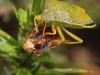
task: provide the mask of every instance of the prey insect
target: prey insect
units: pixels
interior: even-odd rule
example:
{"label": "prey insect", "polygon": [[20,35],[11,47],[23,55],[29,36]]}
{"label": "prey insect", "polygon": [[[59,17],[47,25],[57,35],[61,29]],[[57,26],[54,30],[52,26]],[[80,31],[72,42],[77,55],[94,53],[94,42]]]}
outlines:
{"label": "prey insect", "polygon": [[[44,35],[44,37],[42,37],[43,28],[42,30],[37,32],[36,30],[31,32],[30,34],[23,44],[23,49],[29,53],[31,54],[35,54],[37,56],[41,56],[43,51],[47,50],[49,48],[53,48],[57,46],[62,42],[58,41],[57,41],[58,40],[60,39],[59,35],[58,34],[52,35]],[[47,29],[46,27],[46,32],[50,31],[51,33],[51,29],[49,26]],[[55,42],[55,39],[58,39],[56,40]],[[42,42],[42,40],[43,40],[43,41]]]}
{"label": "prey insect", "polygon": [[[29,36],[25,41],[23,45],[23,49],[27,52],[31,54],[35,54],[37,56],[41,56],[43,51],[48,50],[50,48],[54,48],[58,46],[62,43],[66,43],[63,41],[62,42],[62,38],[63,37],[59,36],[59,31],[58,33],[57,31],[55,35],[50,35],[44,34],[44,37],[42,37],[43,33],[42,35],[43,30],[44,29],[40,30],[37,32],[36,31],[36,30],[31,32]],[[54,27],[46,27],[45,32],[45,33],[50,32],[52,32],[52,28]],[[65,31],[67,32],[67,34],[73,35],[71,37],[75,36],[77,38],[79,37],[77,37],[71,33],[69,31]],[[71,41],[67,40],[67,43],[71,43]],[[55,29],[54,31],[56,31]]]}
{"label": "prey insect", "polygon": [[[67,44],[78,44],[83,42],[84,41],[76,36],[72,36],[75,34],[70,33],[69,35],[69,31],[68,31],[64,28],[67,27],[75,29],[91,28],[94,28],[96,25],[89,15],[86,13],[84,9],[75,5],[65,2],[64,2],[60,0],[46,0],[44,12],[40,15],[39,15],[34,18],[35,26],[38,27],[38,23],[37,25],[36,20],[40,21],[41,22],[45,22],[47,23],[52,22],[51,28],[52,26],[52,32],[47,32],[45,33],[45,32],[46,24],[44,27],[43,34],[50,35],[55,35],[56,33],[57,31],[59,35],[60,36],[62,41]],[[62,32],[63,29],[69,36],[70,36],[76,40],[78,41],[76,42],[68,42],[65,38]]]}

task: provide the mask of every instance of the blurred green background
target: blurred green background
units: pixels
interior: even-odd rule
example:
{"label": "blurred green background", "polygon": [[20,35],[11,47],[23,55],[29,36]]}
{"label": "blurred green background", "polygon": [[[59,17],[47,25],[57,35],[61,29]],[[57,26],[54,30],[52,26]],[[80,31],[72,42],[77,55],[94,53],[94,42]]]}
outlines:
{"label": "blurred green background", "polygon": [[[78,45],[65,45],[63,44],[56,48],[50,50],[50,60],[56,63],[56,65],[53,63],[52,62],[48,63],[44,63],[41,67],[40,69],[46,70],[44,69],[49,68],[56,67],[65,68],[79,68],[89,70],[91,70],[95,72],[92,74],[84,74],[87,75],[100,75],[100,71],[99,73],[100,67],[100,35],[100,5],[100,1],[98,0],[63,0],[69,2],[84,8],[86,11],[93,19],[97,25],[97,27],[93,29],[84,29],[80,30],[70,29],[68,28],[70,31],[78,36],[83,39],[84,42],[82,44]],[[17,41],[18,29],[19,27],[17,18],[16,17],[13,8],[14,5],[16,9],[21,8],[25,9],[26,8],[28,4],[31,0],[0,0],[0,29],[6,32],[16,39]],[[13,62],[13,60],[10,60],[10,57],[6,59],[7,58],[2,57],[1,52],[0,54],[0,75],[7,75],[8,72],[8,75],[9,75],[8,71],[11,71],[15,69],[15,67],[9,63],[8,62],[8,61]],[[33,60],[27,63],[27,64],[37,64],[39,67],[40,63],[36,63],[38,62],[36,60],[35,63],[32,63],[35,61]],[[17,61],[22,61],[27,58],[22,57]],[[32,75],[30,74],[17,74],[20,75]],[[52,65],[48,65],[51,63],[52,63]],[[48,59],[49,59],[49,57],[45,58]],[[38,59],[37,59],[38,61],[40,60]],[[26,71],[26,70],[27,69],[23,70]],[[15,71],[18,72],[20,71]],[[7,72],[5,72],[6,70]]]}

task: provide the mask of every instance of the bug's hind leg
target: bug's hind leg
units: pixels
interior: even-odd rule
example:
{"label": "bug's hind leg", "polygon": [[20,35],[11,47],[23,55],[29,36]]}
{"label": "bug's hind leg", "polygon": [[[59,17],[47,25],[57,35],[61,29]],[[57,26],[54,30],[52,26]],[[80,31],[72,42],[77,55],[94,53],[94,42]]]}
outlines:
{"label": "bug's hind leg", "polygon": [[[51,28],[52,32],[46,32],[45,35],[56,35],[57,33],[57,31],[59,31],[58,34],[58,38],[54,40],[51,41],[57,44],[58,44],[62,43],[63,39],[64,41],[65,39],[59,27],[57,26],[56,28],[53,24]],[[60,39],[59,37],[60,35]],[[60,33],[60,34],[59,35],[59,33]]]}
{"label": "bug's hind leg", "polygon": [[60,26],[57,26],[57,30],[62,42],[66,41],[65,40],[65,38],[60,28],[58,27]]}
{"label": "bug's hind leg", "polygon": [[65,40],[64,43],[69,44],[79,44],[83,42],[83,40],[78,37],[67,30],[63,27],[61,28],[71,37],[76,40],[75,42],[73,41],[74,42],[68,41]]}
{"label": "bug's hind leg", "polygon": [[[63,42],[64,44],[64,41],[68,42],[70,40],[66,40],[60,28],[59,27],[59,26],[56,27],[59,37],[61,38],[57,40],[54,40],[54,41],[59,43]],[[66,44],[67,44],[67,43],[66,42]]]}

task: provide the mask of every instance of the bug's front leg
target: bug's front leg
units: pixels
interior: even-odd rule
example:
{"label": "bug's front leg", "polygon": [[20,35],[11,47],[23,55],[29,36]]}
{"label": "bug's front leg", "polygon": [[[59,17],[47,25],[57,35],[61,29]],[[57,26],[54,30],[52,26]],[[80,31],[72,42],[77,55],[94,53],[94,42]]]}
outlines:
{"label": "bug's front leg", "polygon": [[[37,15],[39,16],[35,16],[34,21],[35,27],[34,29],[37,33],[38,31],[38,26],[41,22],[42,20],[41,15]],[[38,19],[39,23],[36,22]]]}

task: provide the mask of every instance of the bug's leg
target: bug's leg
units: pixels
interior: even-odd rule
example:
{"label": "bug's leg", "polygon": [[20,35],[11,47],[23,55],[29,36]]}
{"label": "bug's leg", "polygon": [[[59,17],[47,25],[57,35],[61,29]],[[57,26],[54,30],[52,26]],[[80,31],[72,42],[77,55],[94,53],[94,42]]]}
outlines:
{"label": "bug's leg", "polygon": [[[40,15],[36,16],[35,15],[34,21],[35,27],[34,29],[37,33],[38,31],[38,26],[41,22],[41,20],[42,20]],[[36,20],[40,21],[39,22],[37,25]]]}
{"label": "bug's leg", "polygon": [[[65,37],[64,37],[62,32],[59,27],[58,25],[55,29],[56,30],[57,30],[59,36],[57,37],[61,36],[59,37],[61,38],[51,41],[54,42],[54,45],[55,43],[58,44],[62,43],[65,39]],[[53,33],[53,35],[54,35],[54,34]]]}
{"label": "bug's leg", "polygon": [[83,42],[83,40],[78,37],[65,29],[64,27],[61,28],[71,37],[77,41],[75,42],[73,42],[67,41],[65,39],[64,43],[69,44],[79,44]]}
{"label": "bug's leg", "polygon": [[54,25],[52,25],[52,32],[46,32],[45,35],[55,35],[56,33],[56,27],[55,29]]}
{"label": "bug's leg", "polygon": [[42,38],[44,37],[45,33],[46,26],[47,22],[45,22],[42,34],[43,35]]}
{"label": "bug's leg", "polygon": [[63,43],[61,42],[65,40],[65,39],[59,27],[54,27],[56,26],[52,25],[52,32],[46,32],[46,35],[55,35],[57,33],[56,28],[58,31],[58,33],[60,37],[61,38],[51,41],[57,44]]}
{"label": "bug's leg", "polygon": [[37,29],[38,26],[36,22],[36,16],[34,19],[35,28],[34,29],[37,33],[38,31],[38,27]]}
{"label": "bug's leg", "polygon": [[[39,16],[35,16],[34,19],[34,24],[35,26],[29,35],[29,37],[35,33],[39,32],[38,31],[38,26],[41,22],[42,20],[40,14]],[[39,22],[37,25],[36,20],[40,21]]]}
{"label": "bug's leg", "polygon": [[42,40],[41,38],[42,42],[41,47],[42,48],[43,43],[43,39],[45,35],[45,31],[47,22],[45,22],[42,34]]}
{"label": "bug's leg", "polygon": [[60,37],[62,41],[62,43],[65,39],[65,38],[60,28],[58,27],[60,26],[57,26],[57,30]]}

